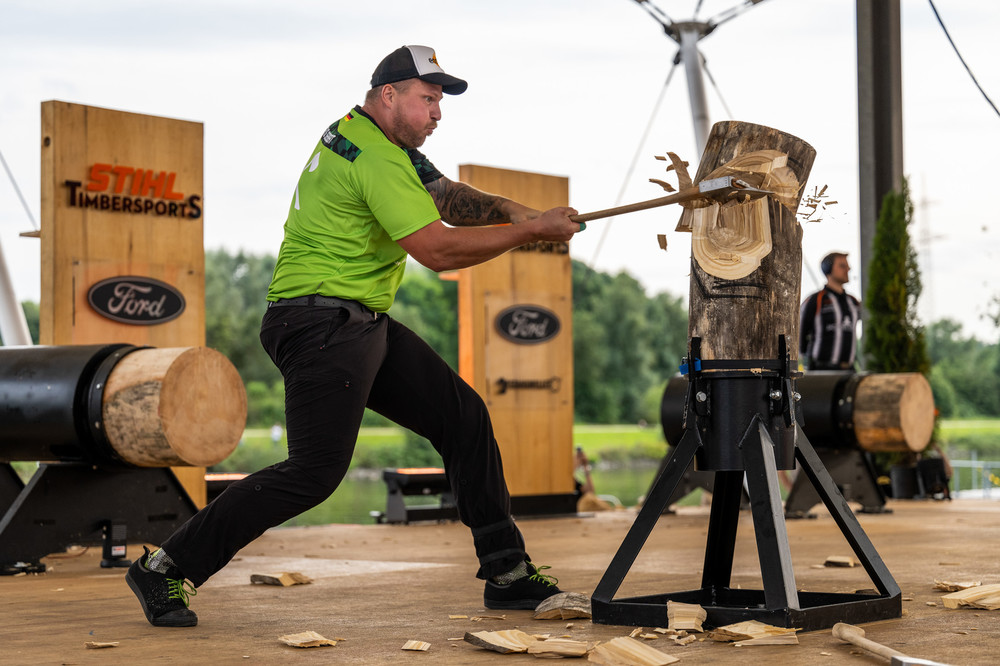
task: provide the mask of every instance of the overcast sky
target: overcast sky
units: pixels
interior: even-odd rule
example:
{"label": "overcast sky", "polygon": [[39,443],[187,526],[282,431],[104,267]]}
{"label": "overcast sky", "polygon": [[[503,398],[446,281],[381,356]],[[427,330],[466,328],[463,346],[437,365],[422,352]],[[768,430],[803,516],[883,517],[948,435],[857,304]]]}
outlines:
{"label": "overcast sky", "polygon": [[[648,179],[666,176],[655,156],[671,150],[697,166],[684,68],[675,71],[657,115],[649,122],[678,47],[634,0],[440,0],[430,4],[399,0],[365,3],[341,1],[178,0],[159,4],[116,1],[6,0],[0,5],[0,147],[34,215],[39,220],[40,103],[52,99],[205,123],[205,247],[276,254],[295,181],[323,129],[363,98],[373,68],[384,55],[404,43],[433,46],[444,69],[469,81],[468,93],[444,99],[442,124],[422,149],[443,173],[457,179],[458,164],[469,163],[568,176],[571,204],[582,212],[611,207],[624,186],[623,204],[663,195]],[[848,0],[767,0],[719,27],[699,44],[721,96],[707,84],[711,121],[731,118],[775,127],[806,140],[818,150],[807,191],[825,185],[838,204],[827,209],[821,222],[804,224],[803,295],[819,287],[819,259],[832,248],[851,252],[853,293],[859,294],[855,3]],[[983,318],[989,298],[1000,290],[993,278],[1000,253],[1000,221],[993,195],[996,154],[1000,148],[1000,119],[972,83],[924,0],[902,0],[904,162],[916,206],[914,234],[927,289],[920,308],[924,322],[949,316],[982,339],[996,342],[997,330]],[[570,245],[573,257],[604,271],[626,270],[652,291],[687,296],[690,236],[673,232],[680,210],[671,207],[592,223]],[[980,84],[1000,105],[999,3],[976,0],[937,0],[938,11]],[[39,299],[39,240],[18,237],[32,226],[5,174],[0,173],[0,237],[19,300]],[[654,0],[674,21],[691,20],[696,0]],[[708,18],[741,3],[737,0],[704,0],[698,19]],[[669,251],[659,250],[656,235],[668,233]],[[635,155],[640,156],[631,177],[626,177]]]}

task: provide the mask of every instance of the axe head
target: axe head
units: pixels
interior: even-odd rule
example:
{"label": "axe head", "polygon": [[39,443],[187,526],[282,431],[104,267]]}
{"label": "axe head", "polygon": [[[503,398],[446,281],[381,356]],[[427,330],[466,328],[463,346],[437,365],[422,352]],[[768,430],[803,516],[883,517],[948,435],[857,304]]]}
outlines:
{"label": "axe head", "polygon": [[732,176],[722,177],[704,180],[698,183],[699,195],[706,199],[720,204],[732,200],[742,203],[774,193],[771,191],[759,189],[740,179]]}

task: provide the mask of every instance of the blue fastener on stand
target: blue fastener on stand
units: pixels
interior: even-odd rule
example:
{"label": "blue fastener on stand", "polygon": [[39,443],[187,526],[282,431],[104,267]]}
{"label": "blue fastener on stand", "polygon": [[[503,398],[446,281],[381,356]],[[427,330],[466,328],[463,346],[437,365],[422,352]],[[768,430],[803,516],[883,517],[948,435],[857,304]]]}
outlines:
{"label": "blue fastener on stand", "polygon": [[[687,359],[684,360],[686,361],[679,366],[680,373],[683,375],[689,375],[689,364]],[[696,358],[694,361],[694,372],[700,372],[702,368],[700,358]]]}

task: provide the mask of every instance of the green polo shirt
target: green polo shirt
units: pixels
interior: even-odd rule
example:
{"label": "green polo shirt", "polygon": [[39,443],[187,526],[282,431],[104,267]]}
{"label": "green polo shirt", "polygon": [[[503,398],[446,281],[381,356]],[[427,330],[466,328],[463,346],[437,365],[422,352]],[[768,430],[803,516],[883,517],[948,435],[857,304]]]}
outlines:
{"label": "green polo shirt", "polygon": [[284,235],[267,298],[271,301],[313,294],[356,300],[375,311],[384,312],[390,308],[404,272],[407,253],[395,242],[442,217],[424,185],[442,176],[418,150],[406,150],[390,142],[374,122],[357,107],[328,128],[313,151],[299,179],[284,227]]}

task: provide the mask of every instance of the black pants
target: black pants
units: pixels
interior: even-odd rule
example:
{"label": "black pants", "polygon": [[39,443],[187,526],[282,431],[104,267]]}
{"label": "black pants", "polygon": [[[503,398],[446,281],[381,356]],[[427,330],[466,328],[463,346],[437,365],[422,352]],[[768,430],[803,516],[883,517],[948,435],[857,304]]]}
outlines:
{"label": "black pants", "polygon": [[471,528],[480,565],[477,576],[484,579],[508,571],[526,558],[523,539],[510,516],[510,499],[504,478],[501,459],[487,410],[481,398],[416,334],[384,314],[376,315],[359,304],[348,301],[346,307],[303,306],[269,307],[262,320],[261,343],[284,376],[288,458],[234,483],[161,545],[190,581],[197,587],[228,563],[237,552],[269,528],[285,522],[326,499],[337,488],[349,467],[365,406],[428,439],[440,454],[463,522]]}

